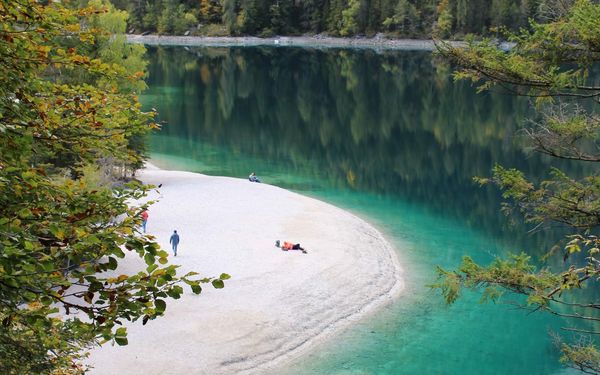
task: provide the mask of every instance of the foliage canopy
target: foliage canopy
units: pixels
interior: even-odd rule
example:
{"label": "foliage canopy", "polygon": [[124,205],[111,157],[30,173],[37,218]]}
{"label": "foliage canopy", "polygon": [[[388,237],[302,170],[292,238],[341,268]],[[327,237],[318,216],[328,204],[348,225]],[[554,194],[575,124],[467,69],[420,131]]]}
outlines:
{"label": "foliage canopy", "polygon": [[[91,345],[112,340],[120,345],[128,344],[123,322],[141,320],[143,324],[163,314],[168,298],[179,298],[184,292],[181,283],[188,284],[194,293],[201,293],[200,283],[212,282],[217,287],[222,287],[226,274],[217,279],[196,277],[195,272],[177,277],[176,266],[168,265],[167,255],[151,237],[138,234],[140,212],[147,206],[132,207],[128,204],[144,196],[149,187],[133,183],[116,188],[95,183],[84,171],[101,159],[109,157],[135,168],[144,158],[130,143],[133,138],[142,136],[154,128],[152,113],[143,112],[135,94],[143,85],[143,64],[126,64],[109,54],[115,49],[107,45],[118,40],[109,38],[100,21],[111,10],[99,2],[75,11],[58,3],[29,0],[0,0],[0,171],[0,374],[79,372],[81,368],[79,361]],[[134,274],[120,274],[118,263],[128,252],[135,253],[145,261],[147,267]]]}

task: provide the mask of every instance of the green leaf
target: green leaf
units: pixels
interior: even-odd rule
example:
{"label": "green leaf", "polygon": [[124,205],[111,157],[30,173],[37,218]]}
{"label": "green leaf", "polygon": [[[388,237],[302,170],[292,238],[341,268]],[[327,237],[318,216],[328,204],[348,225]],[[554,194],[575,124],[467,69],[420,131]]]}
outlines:
{"label": "green leaf", "polygon": [[202,289],[200,285],[198,284],[191,284],[190,286],[193,293],[196,294],[200,294],[202,291]]}
{"label": "green leaf", "polygon": [[91,244],[100,244],[101,242],[99,238],[95,235],[91,234],[93,235],[89,235],[85,238],[86,242],[90,243]]}
{"label": "green leaf", "polygon": [[174,287],[167,291],[167,295],[172,298],[177,299],[179,299],[181,296],[183,291],[181,287],[175,286]]}
{"label": "green leaf", "polygon": [[156,299],[154,303],[155,303],[155,306],[157,313],[161,314],[165,311],[166,307],[166,305],[165,301],[160,299]]}
{"label": "green leaf", "polygon": [[224,282],[220,279],[216,279],[211,281],[212,284],[215,289],[220,289],[224,287]]}
{"label": "green leaf", "polygon": [[112,257],[109,257],[108,260],[108,269],[113,270],[115,270],[117,268],[118,264],[116,259]]}
{"label": "green leaf", "polygon": [[65,236],[65,234],[64,230],[57,225],[55,224],[51,224],[49,227],[50,232],[58,239],[61,240],[63,240]]}
{"label": "green leaf", "polygon": [[149,254],[146,254],[144,257],[144,259],[145,263],[149,266],[154,264],[155,263],[155,259],[153,255]]}

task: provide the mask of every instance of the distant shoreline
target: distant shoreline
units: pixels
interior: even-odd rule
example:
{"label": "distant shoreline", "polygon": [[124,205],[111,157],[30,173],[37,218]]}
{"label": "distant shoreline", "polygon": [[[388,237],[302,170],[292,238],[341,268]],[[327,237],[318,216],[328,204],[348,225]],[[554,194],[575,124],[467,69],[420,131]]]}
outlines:
{"label": "distant shoreline", "polygon": [[[366,38],[348,38],[313,36],[279,36],[267,38],[249,37],[217,37],[141,35],[127,34],[128,43],[135,43],[149,45],[186,46],[214,46],[218,47],[249,46],[282,46],[324,48],[344,48],[386,50],[413,50],[432,51],[436,49],[434,41],[426,39],[390,39],[382,37]],[[451,44],[457,46],[465,45],[466,42],[452,41]]]}

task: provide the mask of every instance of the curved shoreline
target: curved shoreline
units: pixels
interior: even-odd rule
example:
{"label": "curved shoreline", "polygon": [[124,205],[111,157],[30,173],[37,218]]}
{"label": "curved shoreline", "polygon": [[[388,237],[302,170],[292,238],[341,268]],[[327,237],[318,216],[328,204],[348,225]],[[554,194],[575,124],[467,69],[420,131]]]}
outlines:
{"label": "curved shoreline", "polygon": [[[214,37],[192,36],[175,36],[143,35],[127,34],[128,43],[138,43],[148,45],[187,46],[207,46],[224,47],[247,46],[299,47],[314,48],[342,48],[388,50],[413,50],[432,51],[436,49],[434,41],[423,39],[390,39],[382,37],[366,38],[347,38],[316,36],[280,36],[268,38],[248,37]],[[453,46],[464,46],[465,42],[455,41],[447,41]]]}
{"label": "curved shoreline", "polygon": [[[232,275],[225,288],[217,291],[207,286],[199,298],[187,292],[180,301],[170,301],[165,318],[149,322],[144,328],[139,324],[128,324],[130,345],[118,348],[104,346],[91,352],[90,364],[95,365],[94,374],[128,373],[133,374],[255,374],[270,373],[285,366],[320,343],[329,340],[354,322],[390,302],[403,288],[402,270],[395,251],[378,230],[357,216],[321,201],[266,184],[256,184],[243,180],[225,177],[214,177],[188,172],[167,171],[149,167],[139,175],[145,183],[164,186],[151,199],[161,199],[149,209],[148,230],[166,250],[171,230],[177,228],[182,238],[177,257],[169,261],[181,265],[180,273],[196,270],[207,276],[226,272]],[[307,255],[295,251],[283,252],[273,246],[274,239],[299,241],[309,250]],[[141,261],[134,256],[125,259],[119,271],[133,272]]]}
{"label": "curved shoreline", "polygon": [[[293,361],[309,353],[319,345],[325,343],[352,326],[352,324],[366,318],[391,302],[396,298],[400,296],[405,286],[404,281],[400,275],[402,270],[396,254],[393,248],[385,239],[382,234],[373,227],[377,234],[381,236],[380,240],[386,243],[387,250],[390,256],[389,261],[397,267],[393,279],[393,283],[389,289],[382,290],[370,300],[366,301],[359,309],[352,314],[342,316],[318,334],[308,338],[298,346],[288,351],[269,361],[257,366],[259,372],[283,369],[287,366],[294,365]],[[357,220],[363,220],[356,216]],[[247,374],[255,373],[252,371]],[[371,224],[364,222],[370,226]]]}

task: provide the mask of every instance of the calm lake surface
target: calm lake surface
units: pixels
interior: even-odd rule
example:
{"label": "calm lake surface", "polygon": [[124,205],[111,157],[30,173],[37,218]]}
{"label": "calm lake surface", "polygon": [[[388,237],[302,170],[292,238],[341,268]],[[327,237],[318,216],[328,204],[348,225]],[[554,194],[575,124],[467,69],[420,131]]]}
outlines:
{"label": "calm lake surface", "polygon": [[559,319],[539,314],[530,315],[509,305],[479,305],[479,295],[467,293],[458,303],[449,307],[426,286],[435,281],[435,267],[455,268],[465,254],[485,264],[498,255],[525,250],[537,258],[552,246],[555,240],[545,233],[534,235],[509,224],[507,218],[499,214],[500,193],[492,187],[480,187],[472,181],[473,176],[488,176],[496,163],[521,169],[534,178],[544,178],[552,165],[582,174],[579,166],[557,164],[549,159],[525,152],[514,133],[528,115],[529,102],[499,93],[477,94],[469,84],[452,82],[452,68],[427,52],[402,51],[330,50],[263,48],[150,48],[149,87],[141,99],[146,107],[158,109],[164,130],[151,138],[151,162],[164,168],[246,178],[254,170],[263,181],[318,198],[354,212],[378,226],[396,246],[404,271],[406,289],[398,301],[334,338],[279,373],[290,375],[325,374],[566,374],[549,334],[565,324]]}

